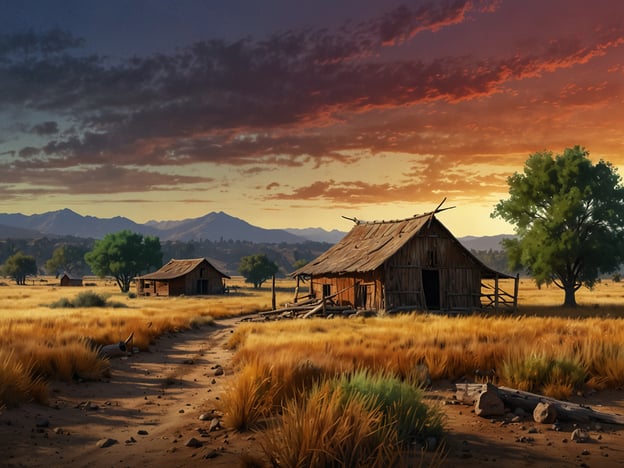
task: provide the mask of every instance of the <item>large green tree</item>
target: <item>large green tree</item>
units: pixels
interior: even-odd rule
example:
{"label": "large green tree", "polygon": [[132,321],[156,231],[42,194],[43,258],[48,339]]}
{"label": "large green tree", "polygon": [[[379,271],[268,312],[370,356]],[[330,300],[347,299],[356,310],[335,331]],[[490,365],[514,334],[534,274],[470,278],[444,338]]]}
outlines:
{"label": "large green tree", "polygon": [[256,289],[260,288],[263,283],[274,275],[278,270],[278,266],[273,262],[264,254],[257,254],[248,256],[242,257],[240,262],[239,271],[243,276],[247,283],[252,283]]}
{"label": "large green tree", "polygon": [[160,241],[157,237],[151,236],[144,237],[140,234],[125,230],[115,233],[107,234],[102,240],[96,241],[93,250],[85,254],[85,259],[95,274],[102,277],[107,276],[113,276],[122,292],[128,292],[133,278],[151,268],[159,268],[162,264],[162,254]]}
{"label": "large green tree", "polygon": [[86,268],[84,257],[87,252],[87,248],[77,245],[65,244],[58,247],[53,251],[52,256],[45,264],[45,269],[48,274],[52,274],[65,272],[71,274],[75,274],[82,273]]}
{"label": "large green tree", "polygon": [[624,189],[617,171],[609,162],[601,161],[595,164],[588,158],[589,154],[582,146],[564,149],[563,155],[556,155],[547,151],[531,154],[525,164],[523,173],[516,173],[507,179],[510,198],[498,202],[491,216],[504,219],[514,225],[517,238],[503,241],[513,270],[524,266],[539,286],[543,284],[554,284],[564,291],[564,306],[576,307],[575,293],[581,286],[592,287],[601,275],[616,271],[624,259]]}
{"label": "large green tree", "polygon": [[13,278],[18,285],[25,285],[27,275],[37,275],[37,267],[35,258],[33,256],[27,255],[20,251],[8,258],[4,265],[3,270],[4,275]]}

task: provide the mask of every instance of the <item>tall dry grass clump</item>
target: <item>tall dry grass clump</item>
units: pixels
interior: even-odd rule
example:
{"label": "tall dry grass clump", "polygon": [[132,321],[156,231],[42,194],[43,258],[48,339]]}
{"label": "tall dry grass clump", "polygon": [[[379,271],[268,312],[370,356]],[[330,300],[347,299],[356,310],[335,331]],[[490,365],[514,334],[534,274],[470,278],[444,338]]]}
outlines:
{"label": "tall dry grass clump", "polygon": [[[422,402],[422,395],[419,390],[394,378],[362,371],[347,376],[325,380],[298,394],[284,403],[281,416],[263,436],[262,445],[264,452],[274,466],[290,467],[313,466],[339,467],[348,466],[358,467],[417,466],[412,459],[408,461],[408,455],[414,455],[409,449],[409,442],[419,438],[423,440],[430,436],[441,436],[443,429],[442,420],[437,410],[429,408]],[[429,466],[436,466],[441,458],[433,456],[438,462]],[[418,452],[418,458],[422,464],[422,453]]]}
{"label": "tall dry grass clump", "polygon": [[35,377],[32,368],[28,365],[20,361],[15,359],[12,352],[0,349],[0,398],[1,406],[11,407],[28,400],[32,399],[40,403],[47,403],[47,387],[45,383],[41,378]]}

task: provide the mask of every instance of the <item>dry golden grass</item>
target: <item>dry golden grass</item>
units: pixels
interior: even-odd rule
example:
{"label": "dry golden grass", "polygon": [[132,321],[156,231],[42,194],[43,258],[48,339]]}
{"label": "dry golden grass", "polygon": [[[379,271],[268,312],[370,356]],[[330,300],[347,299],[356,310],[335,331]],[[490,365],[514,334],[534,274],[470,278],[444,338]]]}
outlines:
{"label": "dry golden grass", "polygon": [[[7,278],[0,287],[0,388],[0,403],[16,404],[21,400],[33,399],[44,401],[46,397],[45,382],[49,380],[98,379],[108,373],[108,362],[100,358],[89,342],[104,345],[125,340],[130,334],[134,334],[132,345],[144,350],[158,337],[165,333],[178,331],[211,323],[214,319],[271,309],[271,296],[267,289],[255,290],[244,283],[242,279],[234,279],[229,283],[235,286],[233,293],[226,296],[184,297],[146,297],[132,298],[120,292],[114,281],[87,279],[84,287],[60,287],[54,278],[48,277],[29,281],[26,286],[12,285]],[[50,305],[65,299],[71,300],[86,290],[107,298],[107,303],[119,303],[125,307],[71,308],[51,308]],[[281,288],[277,292],[277,300],[282,302],[293,299],[291,293]]]}
{"label": "dry golden grass", "polygon": [[[377,372],[390,370],[400,377],[410,376],[416,365],[425,364],[434,379],[473,376],[476,370],[495,369],[500,373],[504,363],[512,364],[510,372],[520,374],[529,352],[541,354],[548,361],[567,359],[578,362],[587,374],[587,384],[597,388],[624,386],[624,333],[620,317],[624,316],[624,283],[602,282],[593,291],[579,290],[577,297],[580,308],[568,309],[561,308],[562,292],[555,287],[536,289],[530,280],[522,280],[520,288],[520,310],[517,316],[480,316],[449,318],[419,314],[371,319],[285,321],[267,324],[250,324],[240,328],[232,337],[231,346],[238,348],[237,360],[241,365],[259,359],[273,367],[272,374],[281,382],[280,391],[275,393],[276,402],[282,402],[300,388],[297,378],[307,384],[312,375],[333,375],[345,371],[364,368]],[[93,379],[106,374],[108,366],[84,340],[89,338],[99,344],[117,343],[134,333],[133,345],[144,350],[160,335],[210,323],[214,319],[271,309],[270,288],[255,290],[238,278],[229,281],[233,293],[223,296],[199,297],[150,297],[132,298],[120,292],[113,281],[87,279],[83,288],[59,287],[55,278],[41,278],[22,286],[14,286],[6,278],[0,287],[0,395],[0,403],[6,399],[14,404],[12,393],[45,401],[45,381],[52,379]],[[52,308],[48,306],[64,298],[71,299],[83,291],[92,291],[125,308]],[[574,383],[567,382],[558,368],[542,385],[551,393],[566,394]],[[277,304],[291,301],[295,282],[282,280],[277,283]],[[22,382],[15,374],[27,375]]]}
{"label": "dry golden grass", "polygon": [[593,291],[581,290],[578,295],[579,308],[565,309],[560,306],[562,292],[555,288],[536,289],[529,280],[523,280],[521,287],[519,314],[513,315],[447,317],[438,315],[412,314],[388,317],[326,320],[322,319],[252,323],[241,326],[231,338],[230,345],[238,350],[235,358],[241,364],[259,359],[276,367],[295,368],[305,361],[321,374],[330,375],[363,368],[376,372],[391,372],[402,378],[409,376],[418,365],[426,365],[433,379],[477,378],[495,371],[494,377],[499,383],[562,397],[569,396],[573,390],[583,384],[596,388],[618,388],[624,384],[624,291],[624,283],[602,282]]}

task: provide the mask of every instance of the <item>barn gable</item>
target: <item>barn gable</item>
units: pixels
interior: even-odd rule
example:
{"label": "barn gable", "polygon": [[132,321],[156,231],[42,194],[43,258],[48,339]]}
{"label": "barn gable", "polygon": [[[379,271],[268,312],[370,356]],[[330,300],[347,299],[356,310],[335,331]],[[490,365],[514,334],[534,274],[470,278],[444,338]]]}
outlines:
{"label": "barn gable", "polygon": [[224,279],[229,279],[229,276],[219,271],[205,258],[196,258],[198,259],[171,260],[157,271],[136,278],[137,290],[138,295],[174,296],[181,295],[195,295],[220,294],[225,292],[225,286]]}
{"label": "barn gable", "polygon": [[[317,258],[293,273],[296,278],[309,278],[312,296],[333,296],[335,301],[342,305],[386,310],[390,311],[411,309],[432,310],[472,310],[481,308],[483,296],[482,290],[483,280],[494,279],[496,291],[500,289],[498,283],[500,279],[513,277],[492,270],[481,262],[464,247],[436,217],[434,212],[403,220],[393,221],[367,222],[357,221],[353,228],[343,239]],[[517,291],[512,298],[502,295],[496,297],[496,307],[504,298],[515,307]]]}

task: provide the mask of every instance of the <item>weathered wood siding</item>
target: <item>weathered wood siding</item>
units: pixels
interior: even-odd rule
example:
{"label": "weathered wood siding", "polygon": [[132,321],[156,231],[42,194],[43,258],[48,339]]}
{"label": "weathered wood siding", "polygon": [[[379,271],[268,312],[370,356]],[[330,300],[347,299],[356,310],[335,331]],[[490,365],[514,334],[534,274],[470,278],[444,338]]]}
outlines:
{"label": "weathered wood siding", "polygon": [[209,262],[203,262],[186,274],[175,278],[165,279],[139,279],[137,286],[137,293],[140,295],[169,296],[190,295],[198,295],[221,294],[225,292],[224,278]]}
{"label": "weathered wood siding", "polygon": [[481,278],[480,267],[449,234],[434,223],[431,227],[416,235],[385,263],[386,308],[391,309],[399,307],[415,306],[424,310],[429,309],[447,310],[452,309],[470,309],[480,307],[480,282]]}
{"label": "weathered wood siding", "polygon": [[370,272],[366,273],[359,273],[347,275],[320,276],[311,278],[310,292],[313,296],[319,298],[324,296],[338,294],[332,299],[337,305],[353,307],[353,308],[382,309],[384,302],[384,295],[380,272]]}

